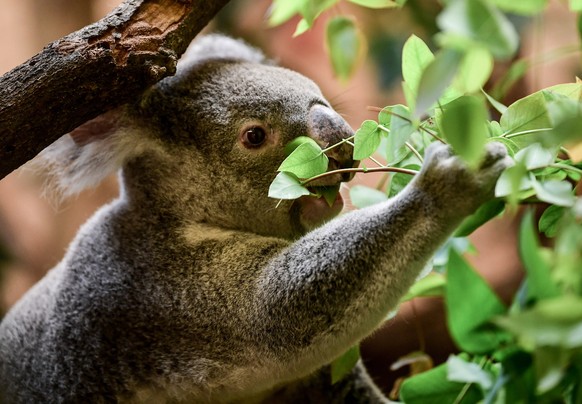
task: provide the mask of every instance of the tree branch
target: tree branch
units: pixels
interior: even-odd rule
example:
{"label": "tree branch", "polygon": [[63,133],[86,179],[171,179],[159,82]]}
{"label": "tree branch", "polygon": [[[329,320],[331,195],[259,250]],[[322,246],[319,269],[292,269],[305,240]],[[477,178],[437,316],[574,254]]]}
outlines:
{"label": "tree branch", "polygon": [[127,0],[105,17],[99,21],[48,45],[38,54],[26,62],[0,77],[0,179],[33,157],[44,148],[61,136],[87,121],[113,108],[133,99],[150,86],[165,77],[174,74],[177,61],[190,42],[229,0]]}

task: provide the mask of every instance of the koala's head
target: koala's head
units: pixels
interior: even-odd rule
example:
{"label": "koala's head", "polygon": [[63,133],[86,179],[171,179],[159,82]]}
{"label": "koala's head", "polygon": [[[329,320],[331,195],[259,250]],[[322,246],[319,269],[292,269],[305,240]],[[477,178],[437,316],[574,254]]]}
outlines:
{"label": "koala's head", "polygon": [[[179,63],[176,75],[165,79],[151,88],[135,103],[108,113],[82,126],[43,152],[54,167],[56,159],[50,156],[61,154],[66,143],[72,164],[60,169],[61,187],[75,192],[95,182],[113,169],[121,167],[125,193],[130,202],[183,220],[201,222],[268,235],[295,237],[337,214],[343,205],[339,196],[331,207],[322,199],[304,197],[296,201],[285,201],[277,207],[278,201],[267,197],[268,188],[285,156],[285,146],[298,136],[309,136],[325,147],[353,134],[349,126],[330,106],[314,83],[298,73],[276,66],[256,50],[241,42],[222,36],[212,35],[196,40]],[[330,169],[353,166],[350,146],[344,145],[329,152]],[[328,176],[312,186],[338,186],[350,176]]]}

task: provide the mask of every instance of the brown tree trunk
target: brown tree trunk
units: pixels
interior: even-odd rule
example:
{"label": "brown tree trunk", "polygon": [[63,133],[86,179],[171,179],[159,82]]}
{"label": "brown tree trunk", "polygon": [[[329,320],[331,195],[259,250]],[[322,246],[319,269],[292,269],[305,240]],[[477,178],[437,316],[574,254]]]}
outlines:
{"label": "brown tree trunk", "polygon": [[92,118],[133,99],[148,87],[164,77],[174,73],[177,60],[194,37],[229,0],[127,0],[107,16],[99,21],[48,45],[38,54],[26,62],[0,77],[0,179],[26,162],[59,137]]}

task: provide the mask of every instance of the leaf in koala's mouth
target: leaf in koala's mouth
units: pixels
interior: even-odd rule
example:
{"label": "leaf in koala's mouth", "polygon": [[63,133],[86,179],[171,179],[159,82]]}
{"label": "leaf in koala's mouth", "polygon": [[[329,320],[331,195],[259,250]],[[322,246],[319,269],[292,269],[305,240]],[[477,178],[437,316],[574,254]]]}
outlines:
{"label": "leaf in koala's mouth", "polygon": [[331,186],[324,186],[310,187],[311,192],[313,192],[319,198],[323,197],[329,206],[332,207],[334,204],[339,194],[340,184],[338,184]]}

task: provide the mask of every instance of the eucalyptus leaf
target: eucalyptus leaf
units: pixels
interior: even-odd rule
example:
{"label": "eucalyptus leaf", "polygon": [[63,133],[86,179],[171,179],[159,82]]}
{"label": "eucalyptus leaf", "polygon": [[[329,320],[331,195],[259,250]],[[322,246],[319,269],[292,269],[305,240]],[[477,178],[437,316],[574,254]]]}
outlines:
{"label": "eucalyptus leaf", "polygon": [[484,224],[498,215],[505,209],[505,203],[501,200],[491,200],[480,206],[475,213],[463,220],[463,221],[454,233],[454,237],[465,237],[469,235]]}
{"label": "eucalyptus leaf", "polygon": [[462,59],[456,77],[451,85],[461,93],[459,94],[474,93],[480,91],[489,78],[493,70],[493,66],[494,62],[491,54],[485,47],[473,46],[466,51]]}
{"label": "eucalyptus leaf", "polygon": [[552,150],[545,148],[539,143],[534,143],[522,149],[514,156],[515,160],[522,162],[525,165],[526,169],[531,170],[548,166],[552,164],[556,158],[557,150]]}
{"label": "eucalyptus leaf", "polygon": [[[401,173],[395,173],[391,175],[390,184],[388,192],[389,198],[394,196],[404,189],[409,182],[412,181],[413,177],[412,175]],[[410,164],[403,167],[404,168],[418,171],[420,170],[420,166],[416,164]]]}
{"label": "eucalyptus leaf", "polygon": [[487,47],[496,58],[507,59],[513,56],[517,50],[519,41],[518,35],[515,29],[509,20],[497,9],[485,0],[449,0],[445,9],[437,18],[437,22],[439,26],[444,32],[453,33],[459,36],[470,38],[479,43]]}
{"label": "eucalyptus leaf", "polygon": [[475,167],[478,165],[485,151],[485,144],[488,138],[487,116],[488,117],[486,106],[482,98],[477,96],[463,96],[445,105],[439,126],[441,127],[446,140],[453,148],[456,154],[463,158],[470,166]]}
{"label": "eucalyptus leaf", "polygon": [[505,313],[507,309],[497,296],[486,283],[455,250],[451,249],[449,253],[449,259],[447,267],[447,281],[445,299],[448,316],[447,317],[449,331],[457,344],[462,350],[472,353],[479,354],[491,352],[497,348],[508,339],[507,335],[489,323],[494,317]]}
{"label": "eucalyptus leaf", "polygon": [[353,205],[359,209],[367,207],[379,203],[386,201],[388,198],[385,193],[376,189],[361,185],[355,185],[350,188],[350,199]]}
{"label": "eucalyptus leaf", "polygon": [[508,107],[496,100],[486,92],[483,90],[481,90],[483,94],[484,94],[488,101],[500,114],[504,114],[506,112],[507,108]]}
{"label": "eucalyptus leaf", "polygon": [[334,71],[339,79],[345,81],[350,78],[363,54],[363,38],[358,29],[353,18],[338,16],[329,20],[326,29],[326,44]]}
{"label": "eucalyptus leaf", "polygon": [[416,100],[416,107],[414,115],[417,117],[421,116],[438,101],[452,82],[456,73],[462,58],[462,54],[456,50],[450,49],[444,49],[437,53],[434,59],[427,66],[423,71],[418,87],[418,94]]}
{"label": "eucalyptus leaf", "polygon": [[550,180],[541,182],[531,178],[533,187],[538,198],[543,201],[555,205],[569,207],[573,206],[576,200],[572,190],[572,186],[569,182],[565,181]]}
{"label": "eucalyptus leaf", "polygon": [[388,136],[388,139],[386,152],[388,161],[392,162],[397,160],[400,150],[410,138],[416,129],[412,122],[408,108],[402,105],[395,105],[391,111],[393,115],[391,119],[390,132]]}
{"label": "eucalyptus leaf", "polygon": [[426,297],[443,296],[445,291],[446,280],[444,276],[438,273],[430,273],[425,277],[414,283],[405,296],[401,300],[401,302],[407,301],[417,297]]}
{"label": "eucalyptus leaf", "polygon": [[378,127],[378,123],[372,120],[367,120],[362,123],[360,128],[356,131],[354,141],[354,147],[353,156],[354,160],[362,160],[371,156],[376,150],[380,144],[382,135],[382,131]]}
{"label": "eucalyptus leaf", "polygon": [[545,210],[540,218],[538,225],[539,231],[544,233],[548,237],[555,237],[557,233],[558,225],[565,212],[565,208],[561,206],[552,205],[545,209]]}
{"label": "eucalyptus leaf", "polygon": [[289,156],[297,147],[304,143],[311,143],[315,146],[319,147],[319,145],[311,138],[307,136],[298,136],[287,144],[284,149],[285,156]]}
{"label": "eucalyptus leaf", "polygon": [[493,3],[502,10],[507,12],[524,15],[534,15],[539,13],[544,10],[549,0],[523,0],[519,1],[513,0],[493,0]]}
{"label": "eucalyptus leaf", "polygon": [[300,178],[309,178],[325,172],[328,166],[328,159],[319,146],[315,141],[306,141],[298,146],[282,163],[277,170],[282,171],[289,172]]}
{"label": "eucalyptus leaf", "polygon": [[416,98],[423,72],[434,59],[434,55],[433,54],[423,40],[413,34],[404,44],[402,52],[402,72],[404,80],[412,96]]}
{"label": "eucalyptus leaf", "polygon": [[[551,128],[552,124],[549,117],[546,106],[546,100],[542,92],[537,92],[515,102],[508,107],[506,111],[501,117],[500,124],[506,134],[510,134],[532,130],[536,130],[544,128]],[[535,141],[534,137],[531,142]],[[526,134],[521,136],[528,136]]]}
{"label": "eucalyptus leaf", "polygon": [[477,403],[483,398],[483,394],[476,385],[470,385],[467,389],[464,383],[452,382],[447,379],[447,365],[443,364],[432,369],[414,376],[406,379],[403,383],[400,390],[400,399],[407,404],[449,404],[453,403],[462,404],[470,404]]}
{"label": "eucalyptus leaf", "polygon": [[402,4],[395,1],[389,0],[348,0],[349,2],[365,7],[375,9],[401,7]]}
{"label": "eucalyptus leaf", "polygon": [[492,375],[480,367],[478,364],[466,361],[459,356],[451,355],[447,361],[447,379],[452,382],[469,383],[476,383],[481,386],[485,390],[490,389],[493,385],[493,379]]}
{"label": "eucalyptus leaf", "polygon": [[359,346],[356,345],[350,349],[337,359],[332,362],[331,367],[331,379],[332,385],[340,381],[351,372],[354,367],[359,359],[360,355]]}
{"label": "eucalyptus leaf", "polygon": [[519,251],[521,259],[527,274],[527,292],[526,301],[530,302],[557,296],[559,294],[559,290],[551,278],[550,269],[541,256],[539,243],[537,239],[533,222],[533,214],[529,210],[524,216],[520,225],[519,238]]}
{"label": "eucalyptus leaf", "polygon": [[269,188],[268,196],[277,199],[296,199],[302,196],[311,194],[301,183],[297,177],[292,174],[285,172],[280,172],[271,184]]}

